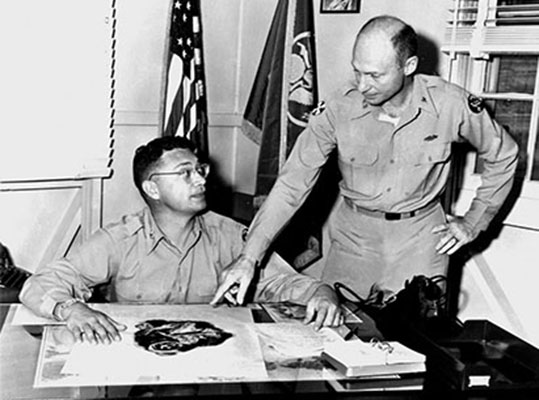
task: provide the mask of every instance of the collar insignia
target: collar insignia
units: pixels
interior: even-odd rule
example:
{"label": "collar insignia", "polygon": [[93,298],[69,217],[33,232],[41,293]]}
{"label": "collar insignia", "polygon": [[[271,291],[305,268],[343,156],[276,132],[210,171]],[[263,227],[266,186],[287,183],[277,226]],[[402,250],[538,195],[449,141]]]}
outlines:
{"label": "collar insignia", "polygon": [[315,116],[319,115],[323,113],[326,107],[326,105],[325,101],[320,101],[317,106],[312,112],[311,114],[314,116]]}

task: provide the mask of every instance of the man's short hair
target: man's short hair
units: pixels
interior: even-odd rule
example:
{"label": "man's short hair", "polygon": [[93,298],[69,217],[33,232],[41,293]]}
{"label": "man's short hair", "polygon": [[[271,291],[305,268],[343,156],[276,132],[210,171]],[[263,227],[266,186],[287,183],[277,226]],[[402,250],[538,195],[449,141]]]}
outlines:
{"label": "man's short hair", "polygon": [[388,34],[396,53],[398,61],[402,67],[408,58],[418,55],[417,54],[418,45],[417,34],[413,28],[397,17],[386,15],[378,16],[371,19],[363,25],[358,34],[358,38],[362,34],[377,29],[382,30]]}
{"label": "man's short hair", "polygon": [[148,176],[152,168],[160,159],[164,152],[176,149],[187,149],[197,155],[198,151],[194,143],[187,138],[176,136],[168,136],[166,137],[160,137],[152,140],[146,144],[141,146],[136,149],[133,160],[133,177],[135,185],[144,198],[145,198],[144,192],[142,188],[142,183]]}

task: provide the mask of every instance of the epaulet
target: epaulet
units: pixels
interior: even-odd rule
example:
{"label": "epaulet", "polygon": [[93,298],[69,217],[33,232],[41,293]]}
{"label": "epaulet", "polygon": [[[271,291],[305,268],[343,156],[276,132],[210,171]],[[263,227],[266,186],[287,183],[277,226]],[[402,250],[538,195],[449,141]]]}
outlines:
{"label": "epaulet", "polygon": [[472,95],[465,89],[438,76],[426,75],[417,75],[417,78],[421,79],[425,88],[430,95],[437,108],[440,107],[444,104],[449,104],[446,102],[456,102],[464,105],[468,103],[468,107],[474,112],[479,112],[482,108],[482,104],[480,100],[476,101],[476,97]]}
{"label": "epaulet", "polygon": [[447,82],[442,78],[436,75],[429,75],[419,74],[415,77],[421,79],[422,79],[427,87],[431,87],[444,86]]}
{"label": "epaulet", "polygon": [[233,219],[219,214],[212,211],[207,211],[198,217],[202,227],[208,233],[215,230],[225,235],[233,235],[239,232],[242,232],[248,228],[245,225],[238,222]]}
{"label": "epaulet", "polygon": [[150,212],[144,209],[140,211],[135,213],[122,216],[119,221],[113,222],[108,224],[103,228],[107,231],[112,232],[124,232],[122,233],[129,236],[135,234],[139,230],[145,226],[143,221],[146,215],[146,212]]}
{"label": "epaulet", "polygon": [[461,97],[467,95],[467,91],[461,87],[446,80],[438,76],[432,75],[423,75],[421,74],[416,76],[423,80],[425,86],[429,91],[434,92],[443,93],[446,95],[457,97]]}

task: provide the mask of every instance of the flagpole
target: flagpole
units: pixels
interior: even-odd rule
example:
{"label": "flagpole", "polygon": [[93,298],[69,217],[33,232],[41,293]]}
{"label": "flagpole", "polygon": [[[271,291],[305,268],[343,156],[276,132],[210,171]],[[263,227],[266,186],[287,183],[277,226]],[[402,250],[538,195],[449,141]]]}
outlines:
{"label": "flagpole", "polygon": [[169,5],[167,14],[166,19],[164,41],[164,47],[162,67],[161,74],[161,80],[160,97],[158,119],[158,136],[162,136],[164,132],[165,126],[165,119],[166,103],[169,60],[170,46],[170,35],[172,11],[173,5],[176,0],[171,0]]}

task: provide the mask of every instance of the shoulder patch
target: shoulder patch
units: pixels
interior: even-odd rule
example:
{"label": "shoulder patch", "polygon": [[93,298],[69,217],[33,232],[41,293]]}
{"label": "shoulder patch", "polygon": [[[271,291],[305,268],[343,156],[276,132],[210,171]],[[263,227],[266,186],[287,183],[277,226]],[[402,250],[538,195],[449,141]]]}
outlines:
{"label": "shoulder patch", "polygon": [[242,230],[241,237],[244,243],[246,241],[248,233],[248,228],[245,228]]}
{"label": "shoulder patch", "polygon": [[325,101],[320,101],[317,106],[311,113],[314,117],[323,113],[326,107],[326,105]]}
{"label": "shoulder patch", "polygon": [[484,108],[484,102],[482,98],[470,94],[468,97],[468,106],[471,111],[476,114],[481,112]]}

